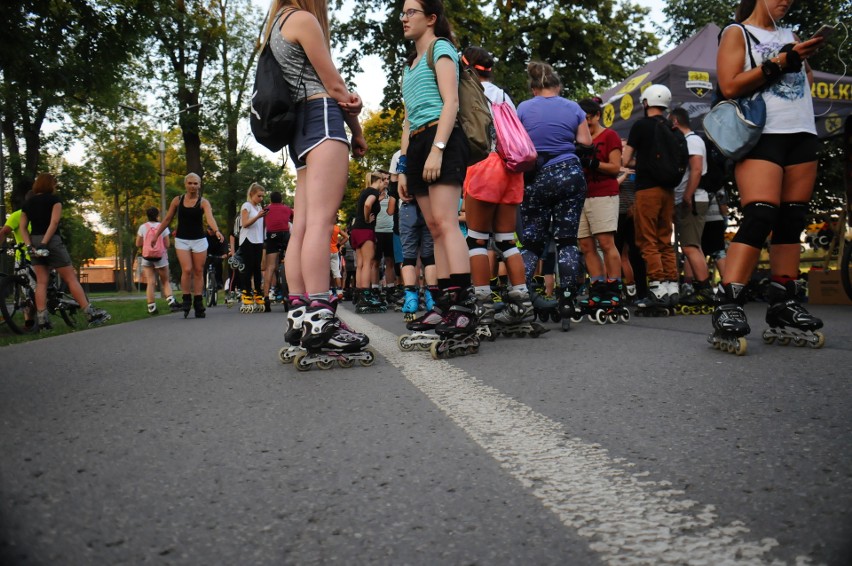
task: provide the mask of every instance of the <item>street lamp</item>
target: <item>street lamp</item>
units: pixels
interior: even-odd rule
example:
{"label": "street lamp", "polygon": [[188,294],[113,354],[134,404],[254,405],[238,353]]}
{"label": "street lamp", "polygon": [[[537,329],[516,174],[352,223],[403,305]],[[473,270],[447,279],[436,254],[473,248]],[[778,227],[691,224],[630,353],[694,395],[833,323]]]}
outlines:
{"label": "street lamp", "polygon": [[165,156],[165,145],[163,123],[168,119],[172,119],[193,108],[200,107],[202,103],[198,103],[189,106],[177,112],[167,114],[157,115],[151,114],[135,107],[119,103],[119,107],[153,118],[157,120],[157,126],[160,133],[159,154],[160,152],[160,185],[161,205],[160,210],[161,218],[165,217],[166,202],[165,191],[165,179],[166,175]]}

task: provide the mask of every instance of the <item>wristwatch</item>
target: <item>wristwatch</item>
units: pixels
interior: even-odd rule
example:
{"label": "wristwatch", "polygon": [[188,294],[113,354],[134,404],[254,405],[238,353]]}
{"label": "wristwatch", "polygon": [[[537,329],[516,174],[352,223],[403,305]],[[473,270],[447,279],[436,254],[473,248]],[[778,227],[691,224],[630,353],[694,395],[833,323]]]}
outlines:
{"label": "wristwatch", "polygon": [[437,141],[439,142],[434,142],[433,145],[442,151],[446,148],[446,144],[445,142]]}

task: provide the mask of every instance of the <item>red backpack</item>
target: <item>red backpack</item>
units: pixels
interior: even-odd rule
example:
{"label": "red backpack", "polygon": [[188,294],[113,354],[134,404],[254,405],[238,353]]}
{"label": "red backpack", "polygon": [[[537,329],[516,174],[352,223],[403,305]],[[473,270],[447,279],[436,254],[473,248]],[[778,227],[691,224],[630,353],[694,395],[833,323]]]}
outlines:
{"label": "red backpack", "polygon": [[165,255],[166,251],[162,234],[159,238],[155,238],[156,233],[159,223],[149,222],[147,230],[143,238],[142,255],[143,259],[153,262],[159,261]]}

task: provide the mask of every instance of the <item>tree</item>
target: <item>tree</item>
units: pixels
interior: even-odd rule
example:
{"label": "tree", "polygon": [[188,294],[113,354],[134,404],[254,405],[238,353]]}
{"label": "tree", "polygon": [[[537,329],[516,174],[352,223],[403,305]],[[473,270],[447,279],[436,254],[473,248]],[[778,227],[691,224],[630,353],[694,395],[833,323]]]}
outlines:
{"label": "tree", "polygon": [[[0,44],[0,58],[3,137],[9,157],[8,161],[13,187],[24,177],[34,178],[42,163],[43,127],[46,119],[57,113],[81,106],[113,104],[116,85],[120,84],[126,63],[138,52],[148,29],[148,3],[141,0],[24,0],[0,3],[0,31],[4,39]],[[12,207],[19,208],[24,196],[16,190],[12,195]]]}

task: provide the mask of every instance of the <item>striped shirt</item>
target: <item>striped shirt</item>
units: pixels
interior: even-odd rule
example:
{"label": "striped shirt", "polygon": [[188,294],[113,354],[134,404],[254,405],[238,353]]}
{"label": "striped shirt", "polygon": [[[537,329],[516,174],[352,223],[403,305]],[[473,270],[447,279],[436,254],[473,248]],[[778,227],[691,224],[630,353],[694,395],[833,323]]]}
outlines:
{"label": "striped shirt", "polygon": [[[424,54],[413,68],[406,67],[403,74],[403,80],[402,91],[404,104],[406,108],[411,132],[429,123],[439,119],[443,105],[435,74],[429,67]],[[436,42],[434,50],[434,60],[438,61],[441,57],[449,57],[456,66],[456,81],[458,81],[458,66],[459,56],[453,45],[449,41],[443,40]]]}

